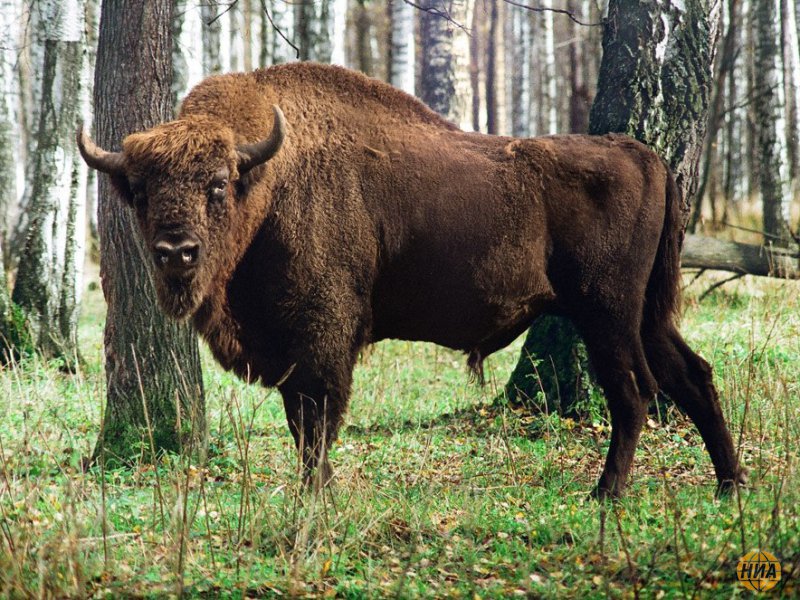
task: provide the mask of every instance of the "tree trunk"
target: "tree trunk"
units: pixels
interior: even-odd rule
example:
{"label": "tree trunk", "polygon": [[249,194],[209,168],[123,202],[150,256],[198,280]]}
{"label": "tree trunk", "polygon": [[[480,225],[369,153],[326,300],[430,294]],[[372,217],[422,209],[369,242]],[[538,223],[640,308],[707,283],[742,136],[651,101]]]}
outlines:
{"label": "tree trunk", "polygon": [[[588,131],[590,102],[586,79],[584,54],[585,27],[576,23],[571,23],[572,40],[569,46],[570,69],[569,122],[569,132],[574,133],[584,133]],[[580,18],[586,18],[578,0],[569,0],[569,9]]]}
{"label": "tree trunk", "polygon": [[33,66],[41,71],[41,106],[36,137],[37,141],[33,164],[25,244],[21,254],[12,300],[25,314],[37,349],[45,356],[63,359],[71,369],[77,360],[77,320],[79,280],[82,267],[84,237],[82,233],[85,216],[85,186],[86,170],[79,161],[74,133],[81,116],[80,85],[83,55],[84,3],[78,0],[67,3],[37,1],[32,7],[32,21],[37,30],[34,45],[43,44],[43,64]]}
{"label": "tree trunk", "polygon": [[[542,79],[543,101],[541,108],[543,119],[541,132],[547,134],[554,134],[558,132],[557,105],[558,101],[555,56],[555,45],[553,12],[548,10],[541,16],[544,51]],[[542,0],[542,6],[546,9],[552,8],[552,0]]]}
{"label": "tree trunk", "polygon": [[273,64],[277,64],[294,61],[299,58],[298,52],[287,40],[294,42],[296,38],[295,31],[294,20],[291,11],[291,5],[287,4],[284,0],[267,0],[270,4],[270,14],[275,31],[272,37],[273,43],[271,54]]}
{"label": "tree trunk", "polygon": [[237,1],[230,4],[225,8],[225,17],[228,23],[228,47],[230,50],[229,57],[228,72],[237,72],[242,70],[242,59],[244,51],[244,45],[242,35],[242,15],[241,2]]}
{"label": "tree trunk", "polygon": [[702,236],[687,234],[684,241],[681,257],[683,267],[725,271],[741,274],[792,279],[800,278],[800,265],[797,252],[770,246],[759,246],[728,241]]}
{"label": "tree trunk", "polygon": [[798,135],[800,135],[800,75],[800,44],[798,44],[798,32],[794,0],[781,0],[782,12],[781,25],[783,44],[782,62],[785,86],[784,91],[786,102],[787,132],[789,167],[789,176],[793,183],[798,180],[798,171],[800,167],[799,144]]}
{"label": "tree trunk", "polygon": [[472,92],[469,77],[469,37],[464,29],[471,21],[472,11],[470,0],[424,0],[420,3],[423,8],[420,15],[421,53],[422,64],[420,77],[421,99],[431,108],[453,122],[465,129],[471,129],[471,98]]}
{"label": "tree trunk", "polygon": [[[603,40],[603,56],[597,94],[590,113],[590,133],[623,132],[639,139],[661,154],[672,167],[687,202],[693,193],[708,111],[712,61],[719,19],[712,0],[695,0],[671,3],[668,7],[654,0],[611,0]],[[585,353],[573,325],[567,320],[545,315],[536,321],[529,332],[519,361],[506,387],[506,395],[514,403],[536,402],[542,389],[549,409],[569,414],[580,413],[584,402],[588,400]]]}
{"label": "tree trunk", "polygon": [[171,88],[172,94],[172,103],[173,107],[177,107],[180,100],[186,93],[188,84],[188,64],[181,43],[181,36],[184,26],[187,8],[187,0],[173,0],[171,24],[172,53],[173,75]]}
{"label": "tree trunk", "polygon": [[411,94],[415,92],[414,62],[415,54],[414,31],[414,8],[403,0],[390,0],[390,29],[391,39],[388,70],[390,84]]}
{"label": "tree trunk", "polygon": [[[347,37],[345,33],[347,30],[348,0],[331,0],[329,22],[331,42],[331,50],[330,63],[347,67],[346,54]],[[413,30],[412,32],[412,49],[413,47]]]}
{"label": "tree trunk", "polygon": [[[16,45],[12,42],[16,37],[14,27],[16,9],[14,0],[0,0],[0,13],[6,17],[0,24],[0,39],[8,41],[5,45],[0,46],[0,257],[8,253],[7,237],[10,221],[10,212],[17,202],[17,182],[16,171],[18,162],[17,141],[18,122],[15,115],[18,104],[17,97],[19,89],[14,66],[17,60]],[[0,273],[5,283],[5,261],[0,261]],[[1,295],[5,289],[0,289]]]}
{"label": "tree trunk", "polygon": [[296,29],[300,60],[312,60],[320,62],[329,63],[331,59],[332,50],[330,29],[332,16],[330,4],[330,0],[300,0],[295,6],[296,12]]}
{"label": "tree trunk", "polygon": [[357,0],[355,11],[355,33],[356,55],[356,65],[358,70],[368,75],[372,76],[373,72],[373,59],[371,41],[371,24],[368,12],[365,4],[365,0]]}
{"label": "tree trunk", "polygon": [[[196,337],[189,326],[168,321],[158,309],[152,282],[149,255],[134,224],[133,213],[116,194],[106,176],[100,176],[101,279],[108,307],[105,337],[107,400],[102,429],[95,450],[95,458],[104,453],[107,461],[126,461],[139,456],[142,445],[155,451],[204,450],[205,422],[201,372]],[[170,0],[104,0],[101,15],[94,96],[97,140],[101,147],[119,149],[122,139],[131,132],[150,127],[171,117],[170,86],[171,78]]]}
{"label": "tree trunk", "polygon": [[497,94],[498,81],[496,74],[496,69],[499,59],[497,50],[498,46],[498,39],[500,24],[498,21],[498,4],[499,0],[488,0],[489,4],[489,27],[487,39],[486,58],[486,100],[487,122],[487,133],[495,135],[499,133],[498,124],[498,107]]}
{"label": "tree trunk", "polygon": [[734,65],[736,53],[735,41],[736,37],[735,17],[737,9],[736,0],[732,0],[729,5],[730,10],[728,18],[727,29],[721,46],[721,52],[717,61],[717,69],[713,89],[713,100],[710,105],[710,111],[704,148],[703,165],[696,200],[693,206],[688,226],[689,231],[695,232],[701,216],[703,204],[710,181],[713,189],[708,195],[714,218],[715,194],[716,179],[719,171],[717,157],[721,149],[719,144],[718,135],[725,119],[724,106],[726,87],[726,79],[732,72]]}
{"label": "tree trunk", "polygon": [[217,74],[222,72],[221,55],[220,57],[221,45],[221,27],[220,8],[217,4],[216,0],[208,0],[201,5],[202,25],[203,69],[204,74],[209,75]]}
{"label": "tree trunk", "polygon": [[[16,337],[26,329],[19,329],[13,316],[6,272],[5,254],[6,250],[9,210],[17,201],[16,168],[16,142],[14,134],[15,108],[14,96],[16,91],[14,71],[15,54],[13,45],[0,47],[0,364],[5,364],[11,356],[17,353],[21,341]],[[1,0],[0,5],[0,12],[8,17],[5,23],[0,23],[3,34],[0,39],[10,40],[14,39],[11,25],[15,19],[9,17],[14,13],[15,5],[11,0]]]}
{"label": "tree trunk", "polygon": [[514,67],[511,74],[511,135],[518,137],[527,137],[531,134],[530,122],[531,82],[530,73],[531,61],[530,50],[531,32],[529,11],[521,7],[513,6],[509,8],[512,32],[512,63]]}
{"label": "tree trunk", "polygon": [[755,61],[755,87],[758,97],[755,107],[756,126],[758,133],[760,172],[760,191],[763,213],[763,226],[767,242],[776,242],[784,246],[791,238],[789,227],[789,212],[791,201],[791,192],[789,181],[788,149],[786,139],[785,101],[780,49],[780,0],[757,0],[754,5],[756,16]]}

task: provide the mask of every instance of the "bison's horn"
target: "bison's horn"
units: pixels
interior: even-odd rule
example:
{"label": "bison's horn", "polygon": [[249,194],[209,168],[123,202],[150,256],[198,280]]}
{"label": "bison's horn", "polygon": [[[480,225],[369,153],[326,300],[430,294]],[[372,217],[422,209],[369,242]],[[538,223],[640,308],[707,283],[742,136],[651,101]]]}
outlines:
{"label": "bison's horn", "polygon": [[243,174],[273,157],[281,147],[285,136],[286,125],[285,118],[282,111],[277,105],[273,105],[274,117],[274,122],[272,131],[269,137],[259,142],[252,144],[241,145],[237,147],[238,157],[239,157],[238,166],[239,173]]}
{"label": "bison's horn", "polygon": [[83,129],[83,125],[80,125],[77,134],[77,143],[81,154],[86,163],[91,167],[102,172],[110,174],[123,174],[125,161],[123,153],[119,152],[109,152],[104,150],[95,144]]}

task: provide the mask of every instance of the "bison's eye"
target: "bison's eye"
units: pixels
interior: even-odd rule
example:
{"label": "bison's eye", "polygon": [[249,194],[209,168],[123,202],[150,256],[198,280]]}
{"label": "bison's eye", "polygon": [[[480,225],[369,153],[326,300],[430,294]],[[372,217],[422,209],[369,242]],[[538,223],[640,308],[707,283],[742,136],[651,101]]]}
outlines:
{"label": "bison's eye", "polygon": [[225,177],[224,179],[217,179],[212,182],[209,188],[208,193],[210,200],[219,202],[225,199],[227,192],[228,181]]}
{"label": "bison's eye", "polygon": [[138,185],[131,186],[131,191],[133,199],[134,206],[142,206],[146,205],[147,199],[146,192],[144,186]]}

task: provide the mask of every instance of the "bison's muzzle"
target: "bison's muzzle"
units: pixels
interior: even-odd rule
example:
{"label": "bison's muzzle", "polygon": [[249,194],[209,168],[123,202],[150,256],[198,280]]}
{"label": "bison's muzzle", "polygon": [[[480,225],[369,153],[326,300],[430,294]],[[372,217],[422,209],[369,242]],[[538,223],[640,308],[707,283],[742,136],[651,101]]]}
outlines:
{"label": "bison's muzzle", "polygon": [[156,266],[163,274],[169,277],[178,277],[185,276],[199,265],[201,257],[201,244],[197,237],[191,234],[167,232],[159,234],[153,243],[152,250]]}

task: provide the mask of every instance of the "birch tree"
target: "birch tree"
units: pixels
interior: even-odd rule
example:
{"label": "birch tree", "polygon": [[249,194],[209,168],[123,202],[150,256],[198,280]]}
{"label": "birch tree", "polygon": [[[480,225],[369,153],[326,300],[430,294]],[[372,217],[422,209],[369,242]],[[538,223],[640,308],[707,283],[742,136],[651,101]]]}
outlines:
{"label": "birch tree", "polygon": [[[647,144],[666,159],[675,174],[685,202],[684,215],[688,217],[688,203],[697,187],[697,170],[705,132],[712,76],[711,68],[717,37],[719,6],[716,0],[672,0],[666,4],[653,0],[611,0],[603,38],[603,52],[597,95],[591,109],[589,131],[592,135],[613,132],[625,133]],[[542,390],[549,409],[569,414],[579,413],[586,409],[591,387],[585,350],[572,324],[564,319],[547,316],[537,320],[529,331],[518,363],[506,387],[506,394],[514,402],[535,401]]]}
{"label": "birch tree", "polygon": [[542,7],[547,10],[541,15],[544,52],[542,79],[542,91],[543,89],[541,112],[541,132],[547,134],[554,134],[558,132],[557,107],[558,103],[555,56],[555,46],[553,12],[546,9],[552,9],[552,0],[543,0]]}
{"label": "birch tree", "polygon": [[0,14],[7,16],[0,24],[0,40],[4,41],[0,47],[0,365],[8,359],[7,353],[19,345],[19,340],[9,338],[18,332],[13,316],[6,269],[5,253],[6,249],[6,236],[8,225],[8,212],[17,199],[16,163],[15,114],[17,89],[14,68],[16,47],[12,42],[15,38],[15,19],[10,16],[16,12],[15,2],[9,0],[1,0],[0,5]]}
{"label": "birch tree", "polygon": [[388,70],[390,84],[411,94],[415,92],[415,63],[414,24],[415,8],[403,0],[389,0],[390,14],[390,31],[391,39]]}
{"label": "birch tree", "polygon": [[[18,105],[18,82],[14,67],[16,60],[16,3],[12,0],[0,0],[0,13],[6,17],[0,22],[0,251],[8,250],[6,237],[9,224],[9,213],[12,207],[17,201],[17,176],[16,171],[18,162],[17,137],[18,126],[15,113]],[[0,272],[4,273],[4,261],[0,266]],[[0,294],[8,290],[0,289]]]}
{"label": "birch tree", "polygon": [[511,135],[519,137],[528,137],[531,133],[530,122],[531,100],[531,23],[529,11],[519,6],[511,6],[510,15],[512,33],[511,40],[511,59],[514,66],[510,74],[511,86]]}
{"label": "birch tree", "polygon": [[789,178],[796,183],[800,166],[800,152],[798,136],[800,132],[800,45],[798,43],[798,30],[794,0],[781,0],[782,61],[784,84],[784,94],[786,101],[786,116],[789,168]]}
{"label": "birch tree", "polygon": [[780,48],[781,0],[755,0],[754,7],[756,23],[754,84],[759,97],[754,107],[758,135],[760,190],[763,213],[763,227],[768,243],[775,241],[784,242],[790,239],[789,227],[791,192],[789,178],[789,162],[786,129],[784,87]]}
{"label": "birch tree", "polygon": [[77,318],[85,232],[86,167],[79,160],[74,132],[81,117],[81,85],[85,5],[81,0],[71,0],[67,2],[44,1],[36,2],[31,6],[31,19],[34,35],[32,56],[42,56],[42,64],[33,66],[41,70],[41,104],[33,164],[25,243],[20,258],[12,299],[25,314],[37,349],[47,356],[61,358],[72,364],[77,354]]}
{"label": "birch tree", "polygon": [[423,0],[420,15],[421,54],[420,83],[420,97],[427,105],[464,129],[471,129],[471,86],[469,76],[469,38],[465,28],[472,20],[472,4],[467,0]]}

